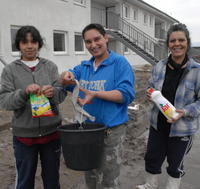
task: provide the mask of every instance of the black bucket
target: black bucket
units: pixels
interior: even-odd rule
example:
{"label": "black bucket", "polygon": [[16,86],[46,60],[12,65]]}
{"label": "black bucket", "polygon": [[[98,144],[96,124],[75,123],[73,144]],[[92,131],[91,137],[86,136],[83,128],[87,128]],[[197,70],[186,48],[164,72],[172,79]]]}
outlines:
{"label": "black bucket", "polygon": [[80,124],[70,124],[61,126],[58,130],[60,131],[61,135],[61,142],[63,153],[64,159],[67,167],[74,170],[79,170],[84,171],[93,169],[98,168],[103,150],[104,140],[104,130],[107,128],[103,125],[94,123],[84,123],[83,125],[82,123],[82,128],[80,128]]}

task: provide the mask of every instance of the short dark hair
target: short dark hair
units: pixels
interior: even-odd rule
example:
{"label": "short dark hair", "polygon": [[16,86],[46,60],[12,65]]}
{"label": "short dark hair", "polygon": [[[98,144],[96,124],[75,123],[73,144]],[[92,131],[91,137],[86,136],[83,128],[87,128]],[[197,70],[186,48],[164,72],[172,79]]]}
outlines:
{"label": "short dark hair", "polygon": [[166,43],[168,47],[169,41],[169,39],[172,32],[180,31],[185,33],[186,38],[188,43],[188,51],[191,47],[191,42],[189,30],[187,28],[185,24],[179,23],[175,23],[171,25],[167,33],[167,38]]}
{"label": "short dark hair", "polygon": [[39,44],[39,50],[43,45],[43,40],[41,36],[39,31],[33,26],[26,25],[28,26],[23,26],[17,31],[15,41],[15,45],[18,50],[20,50],[19,45],[20,41],[26,41],[27,34],[30,33],[31,33],[32,39],[33,37],[33,42],[38,42]]}
{"label": "short dark hair", "polygon": [[92,23],[88,25],[83,29],[82,34],[83,40],[84,38],[84,34],[88,31],[92,29],[94,29],[98,31],[98,32],[104,36],[105,36],[106,32],[104,28],[101,24],[93,23]]}

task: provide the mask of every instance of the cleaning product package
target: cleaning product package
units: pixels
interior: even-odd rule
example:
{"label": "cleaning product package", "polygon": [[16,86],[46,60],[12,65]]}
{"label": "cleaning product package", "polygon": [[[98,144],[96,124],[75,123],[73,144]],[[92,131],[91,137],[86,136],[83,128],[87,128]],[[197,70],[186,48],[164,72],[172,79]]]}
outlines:
{"label": "cleaning product package", "polygon": [[30,94],[30,99],[32,111],[32,117],[34,118],[39,117],[54,116],[54,114],[52,110],[51,105],[48,98],[42,94],[43,95]]}
{"label": "cleaning product package", "polygon": [[161,92],[152,88],[149,88],[148,91],[149,93],[150,91],[152,100],[163,114],[166,118],[170,120],[170,119],[175,118],[179,115],[177,111],[176,113],[176,109],[161,93]]}

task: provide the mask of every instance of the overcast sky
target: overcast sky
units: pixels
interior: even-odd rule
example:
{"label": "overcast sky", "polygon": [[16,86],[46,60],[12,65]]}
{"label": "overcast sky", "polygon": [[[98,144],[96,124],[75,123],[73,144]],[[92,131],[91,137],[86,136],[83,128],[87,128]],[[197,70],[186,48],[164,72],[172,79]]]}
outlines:
{"label": "overcast sky", "polygon": [[196,44],[198,42],[199,46],[200,44],[200,0],[144,0],[144,1],[153,6],[164,12],[181,22],[187,25],[188,28],[190,32],[191,40],[192,38],[192,43]]}

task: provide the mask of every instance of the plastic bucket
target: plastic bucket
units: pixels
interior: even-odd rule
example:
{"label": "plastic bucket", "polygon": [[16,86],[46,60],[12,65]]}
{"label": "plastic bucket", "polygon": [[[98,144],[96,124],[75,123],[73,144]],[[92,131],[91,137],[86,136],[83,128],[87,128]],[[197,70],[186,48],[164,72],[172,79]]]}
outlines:
{"label": "plastic bucket", "polygon": [[82,128],[80,128],[80,124],[70,124],[61,126],[58,130],[60,131],[61,135],[61,140],[62,150],[65,162],[67,167],[74,170],[84,170],[84,171],[93,169],[98,168],[103,150],[104,142],[104,130],[107,128],[103,125],[94,123],[84,123],[83,125],[82,123]]}

